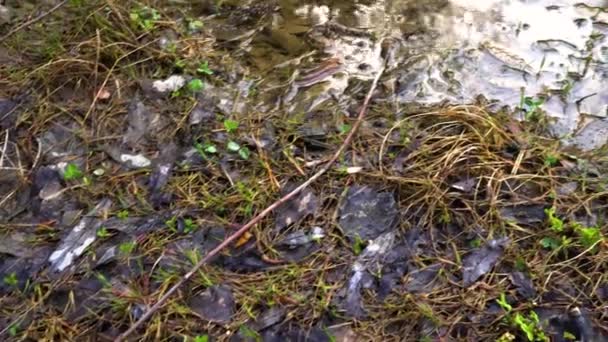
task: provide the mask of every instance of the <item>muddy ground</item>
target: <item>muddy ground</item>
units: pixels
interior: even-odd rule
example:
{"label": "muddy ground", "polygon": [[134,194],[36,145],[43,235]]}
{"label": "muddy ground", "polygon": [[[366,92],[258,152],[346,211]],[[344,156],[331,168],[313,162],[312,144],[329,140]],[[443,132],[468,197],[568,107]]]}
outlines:
{"label": "muddy ground", "polygon": [[349,147],[322,178],[284,204],[201,268],[168,302],[128,338],[135,341],[608,341],[608,197],[607,120],[608,6],[605,1],[389,1],[187,1],[22,1],[2,0],[0,4],[0,337],[4,341],[112,341],[128,329],[197,262],[234,231],[326,165],[350,131],[376,76],[381,76],[362,124]]}

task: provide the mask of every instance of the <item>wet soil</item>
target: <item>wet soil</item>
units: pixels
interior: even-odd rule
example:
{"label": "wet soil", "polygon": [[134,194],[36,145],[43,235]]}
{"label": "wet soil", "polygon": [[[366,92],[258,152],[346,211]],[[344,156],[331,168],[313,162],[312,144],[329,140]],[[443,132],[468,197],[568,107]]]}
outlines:
{"label": "wet soil", "polygon": [[0,340],[113,341],[139,318],[202,257],[271,203],[309,178],[330,159],[352,128],[373,79],[382,72],[365,120],[351,145],[320,180],[283,205],[201,269],[131,339],[151,341],[608,341],[608,224],[606,219],[608,80],[608,3],[597,0],[576,2],[559,0],[307,1],[7,1],[0,2]]}

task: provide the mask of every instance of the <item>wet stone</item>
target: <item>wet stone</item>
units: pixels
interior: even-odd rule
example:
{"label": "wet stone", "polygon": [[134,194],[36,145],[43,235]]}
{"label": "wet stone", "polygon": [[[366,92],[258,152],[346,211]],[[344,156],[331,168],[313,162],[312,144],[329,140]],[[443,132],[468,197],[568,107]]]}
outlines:
{"label": "wet stone", "polygon": [[[285,228],[307,216],[315,213],[318,208],[318,201],[317,197],[311,189],[305,189],[299,194],[279,207],[277,210],[277,215],[275,227],[279,231]],[[296,187],[293,183],[284,189],[283,193],[286,194]]]}
{"label": "wet stone", "polygon": [[463,261],[463,282],[465,287],[469,287],[474,283],[482,276],[491,270],[496,264],[502,255],[503,253],[503,249],[509,242],[508,238],[490,240],[486,245],[481,248],[474,251],[465,257]]}
{"label": "wet stone", "polygon": [[252,325],[252,328],[258,331],[261,331],[280,322],[284,320],[287,314],[286,309],[278,306],[274,306],[264,311],[259,315],[258,315],[256,319]]}
{"label": "wet stone", "polygon": [[230,288],[224,285],[217,285],[209,288],[202,293],[190,299],[189,304],[193,311],[196,313],[202,318],[208,321],[223,324],[229,323],[235,312],[235,302],[232,291]]}
{"label": "wet stone", "polygon": [[353,186],[347,192],[346,197],[340,208],[340,216],[339,223],[345,234],[353,244],[359,238],[363,240],[373,240],[383,233],[395,228],[398,218],[398,213],[397,204],[391,192],[379,192],[367,186]]}
{"label": "wet stone", "polygon": [[526,299],[530,299],[535,297],[537,293],[532,281],[525,273],[521,272],[513,272],[509,277],[513,285],[517,288],[517,292]]}
{"label": "wet stone", "polygon": [[414,269],[408,273],[407,277],[404,283],[404,290],[412,293],[431,292],[434,287],[435,281],[441,269],[441,265],[437,264],[434,264],[427,267],[419,269]]}

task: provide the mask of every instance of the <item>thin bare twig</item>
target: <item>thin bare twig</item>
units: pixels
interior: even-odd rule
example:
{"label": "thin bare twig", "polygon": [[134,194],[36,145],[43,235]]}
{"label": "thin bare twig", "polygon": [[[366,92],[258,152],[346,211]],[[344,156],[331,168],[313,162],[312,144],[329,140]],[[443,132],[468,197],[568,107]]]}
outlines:
{"label": "thin bare twig", "polygon": [[0,43],[4,42],[7,39],[15,33],[26,27],[31,25],[41,20],[47,16],[51,14],[60,8],[68,2],[68,0],[63,0],[47,11],[34,18],[19,25],[0,38]]}
{"label": "thin bare twig", "polygon": [[195,265],[149,309],[131,326],[114,341],[119,342],[123,341],[146,321],[167,302],[170,297],[182,286],[206,263],[243,234],[258,223],[275,209],[297,195],[327,172],[350,144],[354,136],[364,119],[373,94],[377,86],[378,81],[384,71],[383,67],[376,75],[360,109],[357,119],[348,135],[333,156],[324,166],[324,167],[295,189],[270,205],[255,217],[220,243]]}

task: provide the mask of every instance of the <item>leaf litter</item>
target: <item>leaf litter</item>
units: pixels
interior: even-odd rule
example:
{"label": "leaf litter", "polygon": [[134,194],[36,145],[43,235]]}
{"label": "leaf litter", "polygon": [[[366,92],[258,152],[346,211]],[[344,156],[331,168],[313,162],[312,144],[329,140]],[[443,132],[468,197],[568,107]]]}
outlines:
{"label": "leaf litter", "polygon": [[[160,6],[140,12],[136,3],[70,2],[37,25],[26,26],[5,42],[0,55],[14,56],[0,66],[3,87],[0,91],[0,193],[0,333],[35,340],[83,340],[103,336],[113,339],[144,314],[188,268],[278,196],[306,180],[352,129],[352,115],[361,104],[361,94],[387,58],[387,72],[373,96],[369,115],[346,153],[319,182],[296,196],[197,272],[191,281],[136,334],[138,338],[284,341],[289,340],[331,341],[355,337],[359,340],[498,340],[502,337],[528,338],[495,301],[503,292],[513,310],[527,317],[535,311],[546,335],[556,341],[572,335],[576,340],[602,340],[607,328],[604,322],[606,239],[604,181],[606,162],[601,150],[580,153],[575,147],[602,146],[601,123],[574,122],[572,102],[585,113],[602,113],[600,63],[590,62],[587,75],[563,74],[574,87],[563,86],[549,94],[533,94],[557,74],[564,42],[533,42],[540,25],[534,22],[511,26],[520,34],[505,39],[512,27],[497,33],[495,45],[478,45],[496,23],[486,21],[480,2],[406,2],[388,7],[374,1],[325,5],[260,2]],[[586,6],[561,3],[560,11],[544,8],[541,3],[520,5],[548,18],[559,16],[594,17],[586,27],[600,30],[601,11],[591,14]],[[553,48],[544,67],[522,43]],[[509,21],[517,2],[488,2]],[[553,114],[558,89],[566,105],[556,125],[543,111]],[[603,41],[595,38],[582,43],[594,59],[602,54]],[[558,141],[554,134],[575,128],[582,128],[575,139]],[[29,17],[25,8],[4,4],[14,14],[13,23]],[[154,13],[162,19],[139,23],[131,13]],[[563,221],[559,230],[552,229],[547,208],[555,208],[554,220]],[[445,39],[466,31],[479,33],[467,40]],[[563,68],[576,71],[580,63],[569,57]],[[526,114],[528,119],[513,125],[513,117]],[[445,40],[464,44],[447,49]],[[600,95],[581,98],[587,89]],[[580,53],[576,41],[568,55]],[[546,238],[554,242],[549,248],[541,248]],[[52,36],[58,28],[66,35]]]}

